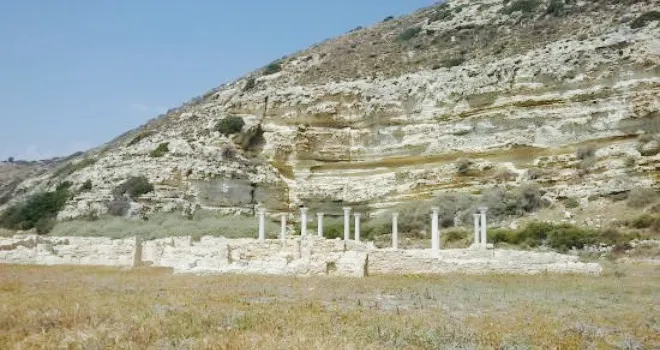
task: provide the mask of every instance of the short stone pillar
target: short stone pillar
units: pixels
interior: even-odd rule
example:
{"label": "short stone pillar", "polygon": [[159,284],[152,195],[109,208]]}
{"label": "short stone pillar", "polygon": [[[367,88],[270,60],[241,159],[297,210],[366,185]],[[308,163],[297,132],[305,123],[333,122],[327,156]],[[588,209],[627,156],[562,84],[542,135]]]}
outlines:
{"label": "short stone pillar", "polygon": [[480,207],[479,209],[481,218],[480,222],[481,238],[481,245],[486,246],[487,244],[487,227],[486,216],[488,208],[486,207]]}
{"label": "short stone pillar", "polygon": [[473,213],[474,225],[474,238],[473,245],[479,245],[480,243],[480,221],[481,215],[477,213],[475,213],[474,215]]}
{"label": "short stone pillar", "polygon": [[432,222],[432,229],[431,227],[432,235],[432,250],[439,250],[440,248],[439,225],[439,209],[438,207],[435,207],[431,208],[432,212],[431,216]]}
{"label": "short stone pillar", "polygon": [[258,210],[259,220],[259,240],[264,242],[265,238],[265,219],[266,209],[262,209],[264,208]]}
{"label": "short stone pillar", "polygon": [[343,209],[344,213],[344,241],[346,241],[350,240],[350,213],[352,208],[348,207],[344,207]]}
{"label": "short stone pillar", "polygon": [[307,216],[308,208],[304,207],[303,207],[301,209],[300,207],[301,219],[301,236],[306,236],[307,232]]}
{"label": "short stone pillar", "polygon": [[361,214],[359,213],[355,213],[354,215],[355,221],[354,226],[355,224],[354,232],[355,230],[354,236],[355,234],[355,240],[356,242],[360,242],[360,222]]}
{"label": "short stone pillar", "polygon": [[317,213],[317,233],[319,238],[322,238],[323,236],[323,223],[324,213]]}
{"label": "short stone pillar", "polygon": [[399,213],[393,213],[392,216],[392,248],[394,249],[398,249],[398,219]]}
{"label": "short stone pillar", "polygon": [[287,221],[287,215],[286,213],[282,213],[281,216],[281,228],[280,237],[283,243],[286,242]]}

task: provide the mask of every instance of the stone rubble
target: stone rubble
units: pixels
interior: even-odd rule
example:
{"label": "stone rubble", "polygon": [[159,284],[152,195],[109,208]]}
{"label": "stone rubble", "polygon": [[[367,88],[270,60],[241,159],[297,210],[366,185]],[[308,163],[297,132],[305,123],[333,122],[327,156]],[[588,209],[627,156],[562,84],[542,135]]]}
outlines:
{"label": "stone rubble", "polygon": [[375,275],[442,274],[454,273],[469,274],[525,274],[554,273],[599,274],[603,271],[599,264],[578,262],[578,257],[550,252],[539,252],[491,249],[481,246],[474,246],[470,249],[418,250],[377,249],[372,243],[323,239],[311,234],[284,240],[229,239],[206,236],[197,241],[189,236],[168,238],[142,242],[135,238],[117,239],[89,237],[43,237],[32,235],[19,235],[9,238],[0,238],[0,263],[46,265],[85,265],[131,267],[140,266],[165,267],[172,268],[175,273],[210,274],[244,274],[298,276],[318,276],[322,275],[356,277],[363,277]]}

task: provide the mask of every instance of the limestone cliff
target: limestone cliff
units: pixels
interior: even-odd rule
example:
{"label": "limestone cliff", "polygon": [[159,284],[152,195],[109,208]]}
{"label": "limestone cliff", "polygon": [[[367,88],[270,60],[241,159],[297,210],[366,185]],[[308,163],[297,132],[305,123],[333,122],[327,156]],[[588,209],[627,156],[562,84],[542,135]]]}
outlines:
{"label": "limestone cliff", "polygon": [[[69,165],[70,171],[50,172],[18,184],[16,191],[44,189],[66,179],[77,185],[91,179],[92,190],[77,195],[59,216],[73,218],[93,210],[104,212],[113,188],[130,176],[145,175],[155,184],[155,192],[142,197],[137,210],[189,210],[193,208],[221,209],[230,212],[251,211],[257,203],[273,210],[284,210],[303,204],[331,211],[345,203],[376,209],[452,191],[475,192],[490,185],[514,186],[531,179],[544,186],[550,199],[574,196],[584,201],[657,183],[660,144],[650,136],[640,142],[639,135],[660,133],[660,27],[657,0],[606,1],[482,0],[478,1],[451,1],[351,32],[304,50],[229,84],[224,85],[79,158],[83,165]],[[227,138],[214,129],[217,122],[229,116],[241,116],[246,123],[241,133]],[[457,159],[470,159],[474,164],[470,173],[457,174]],[[575,152],[585,147],[595,151],[587,165]],[[152,151],[167,142],[167,153],[154,158]]]}

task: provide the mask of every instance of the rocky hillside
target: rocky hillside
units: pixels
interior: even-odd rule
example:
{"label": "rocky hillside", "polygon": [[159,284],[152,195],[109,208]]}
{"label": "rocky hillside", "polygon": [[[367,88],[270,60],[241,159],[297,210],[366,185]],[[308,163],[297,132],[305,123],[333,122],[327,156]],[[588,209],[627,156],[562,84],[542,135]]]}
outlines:
{"label": "rocky hillside", "polygon": [[[461,192],[475,193],[496,185],[508,189],[532,180],[542,186],[549,202],[573,196],[583,203],[657,184],[660,144],[655,134],[660,133],[660,30],[658,2],[653,0],[510,0],[455,1],[426,8],[401,18],[392,18],[319,44],[271,64],[236,81],[219,87],[58,169],[21,182],[14,188],[16,194],[52,188],[62,181],[70,181],[77,187],[91,181],[91,190],[79,192],[59,215],[63,218],[106,211],[114,188],[131,176],[146,176],[156,189],[131,203],[131,214],[204,208],[234,212],[250,212],[257,204],[279,212],[303,204],[333,213],[345,204],[371,209],[386,208],[397,204],[431,198],[440,193]],[[237,120],[240,131],[234,134],[227,127]]]}

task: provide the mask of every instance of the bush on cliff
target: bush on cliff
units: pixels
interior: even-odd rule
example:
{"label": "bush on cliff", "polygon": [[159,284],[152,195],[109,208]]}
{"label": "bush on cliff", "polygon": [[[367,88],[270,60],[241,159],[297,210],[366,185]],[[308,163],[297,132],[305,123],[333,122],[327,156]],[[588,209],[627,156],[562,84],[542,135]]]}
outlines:
{"label": "bush on cliff", "polygon": [[8,229],[17,230],[27,230],[37,228],[38,234],[44,234],[49,232],[53,225],[53,221],[64,207],[71,196],[69,189],[71,183],[63,183],[58,185],[56,191],[38,193],[31,196],[23,202],[15,204],[7,209],[0,217],[0,226]]}
{"label": "bush on cliff", "polygon": [[229,116],[222,119],[216,124],[215,130],[226,136],[232,135],[240,132],[245,124],[244,120],[238,116]]}

